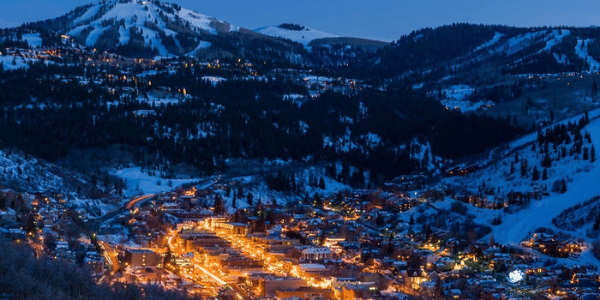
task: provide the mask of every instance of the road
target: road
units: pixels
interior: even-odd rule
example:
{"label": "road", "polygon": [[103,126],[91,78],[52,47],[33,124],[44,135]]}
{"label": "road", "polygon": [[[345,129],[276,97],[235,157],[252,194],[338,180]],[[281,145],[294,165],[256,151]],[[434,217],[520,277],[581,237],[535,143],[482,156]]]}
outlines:
{"label": "road", "polygon": [[100,224],[111,219],[124,212],[133,208],[138,204],[152,198],[156,195],[152,194],[148,194],[134,198],[125,203],[122,207],[103,216],[99,218],[92,220],[88,223],[88,229],[89,233],[97,231]]}
{"label": "road", "polygon": [[98,241],[100,245],[104,251],[104,257],[107,261],[110,267],[111,265],[112,270],[110,274],[111,276],[115,274],[119,268],[119,265],[117,257],[118,254],[112,250],[111,246],[107,243],[102,241]]}
{"label": "road", "polygon": [[139,203],[154,197],[154,194],[147,194],[149,195],[145,195],[134,198],[124,204],[123,208],[127,210],[131,210],[133,208]]}

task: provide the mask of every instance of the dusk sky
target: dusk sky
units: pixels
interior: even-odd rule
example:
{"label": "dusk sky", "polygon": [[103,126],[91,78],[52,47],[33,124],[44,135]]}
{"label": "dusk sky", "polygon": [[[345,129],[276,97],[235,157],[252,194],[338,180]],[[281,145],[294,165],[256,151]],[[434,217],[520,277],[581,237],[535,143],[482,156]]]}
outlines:
{"label": "dusk sky", "polygon": [[[417,1],[389,0],[368,1],[364,0],[331,0],[327,1],[307,0],[300,1],[260,0],[255,1],[237,0],[210,1],[206,0],[178,0],[172,2],[233,24],[251,29],[283,23],[297,23],[323,31],[343,36],[351,36],[391,41],[413,30],[425,27],[432,27],[457,22],[461,22],[523,26],[562,25],[583,26],[600,25],[600,0],[573,0],[569,1],[549,0],[421,0]],[[57,17],[78,6],[97,1],[77,0],[0,0],[0,27],[15,26],[25,22]]]}

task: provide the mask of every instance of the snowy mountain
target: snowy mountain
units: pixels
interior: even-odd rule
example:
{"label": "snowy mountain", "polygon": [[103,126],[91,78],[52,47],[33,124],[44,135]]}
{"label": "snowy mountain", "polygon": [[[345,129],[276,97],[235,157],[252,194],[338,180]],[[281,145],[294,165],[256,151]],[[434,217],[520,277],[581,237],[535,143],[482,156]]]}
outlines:
{"label": "snowy mountain", "polygon": [[285,23],[277,26],[268,26],[259,28],[254,30],[255,32],[271,36],[289,39],[302,44],[307,47],[313,40],[327,38],[334,38],[339,36],[314,29],[295,24],[289,24]]}
{"label": "snowy mountain", "polygon": [[[314,60],[304,48],[311,42],[320,40],[323,42],[315,45],[329,47],[334,44],[341,44],[345,46],[360,46],[372,52],[388,43],[351,38],[340,38],[335,35],[293,24],[283,24],[277,27],[266,27],[253,31],[236,26],[224,21],[182,7],[176,4],[162,3],[158,1],[124,0],[107,0],[79,7],[65,15],[54,19],[25,24],[19,29],[38,31],[45,30],[57,33],[61,36],[68,46],[81,46],[117,54],[127,57],[144,58],[157,58],[183,56],[214,59],[233,58],[258,58],[262,60],[282,59],[287,62],[307,64],[312,64]],[[45,44],[58,44],[55,39]],[[329,62],[333,59],[324,59]]]}
{"label": "snowy mountain", "polygon": [[202,36],[208,36],[233,31],[239,31],[238,27],[181,7],[177,5],[161,4],[150,1],[140,1],[124,2],[105,1],[87,7],[77,13],[75,18],[64,26],[63,32],[82,45],[93,47],[106,48],[113,45],[145,47],[156,50],[157,54],[161,56],[178,55],[183,51],[187,53],[201,48],[210,46],[210,43],[201,39]]}

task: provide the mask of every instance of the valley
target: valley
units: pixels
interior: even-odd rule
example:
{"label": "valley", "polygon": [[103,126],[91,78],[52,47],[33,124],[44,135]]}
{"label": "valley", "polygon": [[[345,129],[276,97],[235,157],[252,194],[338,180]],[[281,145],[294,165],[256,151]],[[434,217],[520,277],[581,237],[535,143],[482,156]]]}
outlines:
{"label": "valley", "polygon": [[599,172],[595,145],[600,139],[598,27],[515,28],[511,26],[456,24],[418,30],[391,43],[339,36],[290,22],[251,30],[173,4],[156,1],[107,1],[81,6],[58,18],[0,30],[0,275],[0,299],[48,298],[41,286],[66,299],[273,299],[574,299],[598,296],[600,255]]}

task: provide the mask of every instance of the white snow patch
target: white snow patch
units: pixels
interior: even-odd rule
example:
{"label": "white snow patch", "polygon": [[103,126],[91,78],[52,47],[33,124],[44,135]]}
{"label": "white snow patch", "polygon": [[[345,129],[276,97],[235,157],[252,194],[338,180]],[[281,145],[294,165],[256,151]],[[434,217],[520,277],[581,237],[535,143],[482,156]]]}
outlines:
{"label": "white snow patch", "polygon": [[[126,194],[130,196],[135,195],[147,194],[151,193],[153,194],[170,191],[177,187],[187,183],[196,182],[201,180],[200,178],[182,179],[174,179],[162,178],[156,175],[150,175],[147,173],[142,171],[140,167],[134,167],[117,170],[114,170],[109,173],[124,179],[126,183]],[[172,183],[172,187],[168,185],[170,180]]]}
{"label": "white snow patch", "polygon": [[474,52],[478,51],[485,48],[489,47],[497,43],[504,35],[504,34],[497,32],[495,32],[495,34],[493,38],[489,41],[481,45],[474,50]]}
{"label": "white snow patch", "polygon": [[25,59],[21,57],[5,56],[0,56],[0,62],[3,66],[5,71],[6,70],[13,70],[22,68],[24,69],[28,69],[29,67],[28,62],[32,62],[36,60]]}
{"label": "white snow patch", "polygon": [[214,86],[216,86],[216,84],[220,83],[227,80],[227,79],[222,77],[216,76],[204,76],[203,75],[202,80],[209,82]]}
{"label": "white snow patch", "polygon": [[302,44],[306,46],[312,41],[316,39],[327,38],[333,38],[339,36],[332,34],[306,27],[305,29],[299,31],[283,29],[276,26],[268,26],[266,27],[262,27],[254,30],[255,32],[270,36],[285,38]]}
{"label": "white snow patch", "polygon": [[593,41],[591,39],[588,39],[584,40],[578,40],[575,50],[577,55],[587,62],[589,65],[591,73],[600,70],[600,62],[599,62],[595,60],[589,55],[588,50],[588,45],[590,41]]}
{"label": "white snow patch", "polygon": [[85,21],[89,20],[96,15],[99,11],[101,7],[101,5],[95,5],[90,8],[82,15],[74,20],[73,22],[76,26]]}
{"label": "white snow patch", "polygon": [[41,47],[42,45],[42,38],[41,38],[39,33],[32,33],[28,34],[23,34],[22,37],[23,40],[27,41],[28,45],[33,48]]}
{"label": "white snow patch", "polygon": [[464,98],[470,95],[474,92],[474,88],[468,85],[455,85],[448,88],[442,90],[446,98],[453,100],[464,100]]}
{"label": "white snow patch", "polygon": [[484,100],[475,102],[460,100],[453,100],[445,99],[441,101],[441,104],[445,106],[446,109],[451,110],[459,110],[462,112],[470,112],[489,108],[496,104],[490,100]]}

